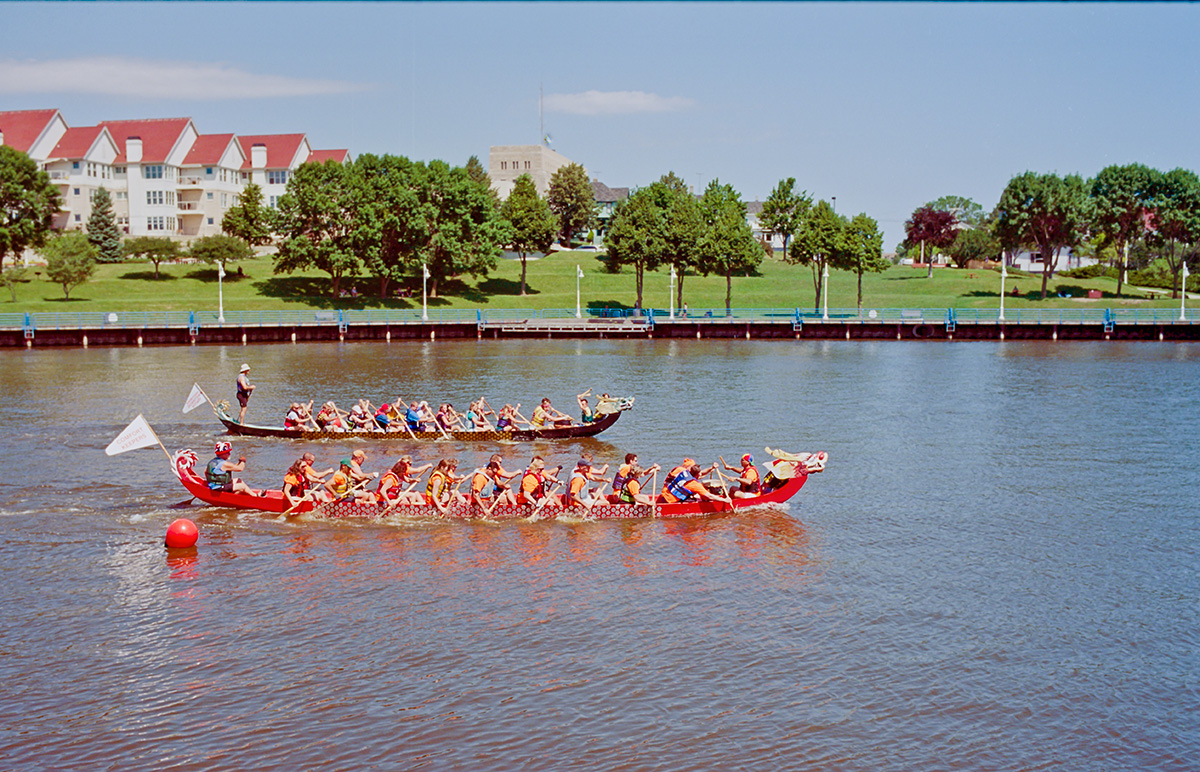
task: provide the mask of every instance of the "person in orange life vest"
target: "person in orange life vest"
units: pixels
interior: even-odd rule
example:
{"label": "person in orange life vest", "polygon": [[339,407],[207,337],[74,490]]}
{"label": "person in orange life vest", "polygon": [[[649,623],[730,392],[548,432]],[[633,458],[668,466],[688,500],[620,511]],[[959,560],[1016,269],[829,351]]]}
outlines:
{"label": "person in orange life vest", "polygon": [[534,409],[530,422],[536,428],[544,428],[548,422],[553,427],[566,426],[570,426],[573,422],[571,418],[551,406],[551,401],[547,398],[543,398],[539,406]]}
{"label": "person in orange life vest", "polygon": [[491,495],[497,499],[497,504],[506,503],[510,506],[517,506],[517,498],[511,487],[511,480],[522,472],[518,471],[509,472],[503,468],[501,454],[493,454],[489,460],[489,467],[494,462],[497,466],[496,471],[491,474],[493,482],[493,489]]}
{"label": "person in orange life vest", "polygon": [[[553,475],[547,474],[544,459],[539,456],[533,456],[529,466],[523,475],[517,500],[520,505],[539,505],[543,499],[550,499],[546,504],[561,503],[561,499],[557,495],[549,493],[547,483],[559,484],[559,482]],[[553,470],[555,474],[562,469],[561,464]]]}
{"label": "person in orange life vest", "polygon": [[240,472],[244,470],[246,465],[246,458],[242,455],[236,463],[229,460],[232,449],[230,442],[218,442],[215,446],[215,456],[207,465],[205,475],[206,481],[210,490],[255,495],[265,495],[265,492],[255,492],[242,480],[233,476],[233,472]]}
{"label": "person in orange life vest", "polygon": [[238,420],[239,424],[244,423],[244,417],[246,413],[249,399],[256,386],[249,382],[248,374],[251,368],[248,364],[244,363],[241,367],[236,382],[236,395],[240,408]]}
{"label": "person in orange life vest", "polygon": [[631,504],[654,504],[653,495],[641,494],[641,478],[651,474],[661,468],[656,464],[646,470],[642,470],[639,465],[635,454],[626,454],[627,463],[621,466],[613,484],[617,502]]}
{"label": "person in orange life vest", "polygon": [[747,453],[741,457],[741,469],[736,469],[723,463],[725,470],[738,473],[736,480],[739,484],[739,489],[731,492],[733,497],[740,498],[752,498],[761,494],[761,478],[751,455]]}
{"label": "person in orange life vest", "polygon": [[486,515],[490,515],[497,505],[511,494],[506,489],[504,497],[494,497],[496,489],[495,477],[501,469],[499,462],[492,459],[483,469],[476,469],[472,475],[471,484],[471,502],[477,505]]}
{"label": "person in orange life vest", "polygon": [[701,471],[698,465],[692,465],[689,469],[675,477],[663,492],[662,498],[665,503],[673,503],[691,501],[698,498],[721,502],[725,502],[725,498],[713,494],[708,491],[699,479],[706,473]]}
{"label": "person in orange life vest", "polygon": [[442,459],[431,474],[427,484],[425,497],[428,504],[433,505],[443,515],[447,515],[449,506],[453,503],[466,503],[467,499],[464,495],[452,489],[452,485],[466,478],[456,477],[457,459]]}
{"label": "person in orange life vest", "polygon": [[567,492],[562,495],[562,503],[565,508],[579,507],[589,509],[593,506],[596,500],[587,488],[591,478],[591,466],[589,460],[581,458],[569,479]]}
{"label": "person in orange life vest", "polygon": [[[355,500],[367,502],[374,502],[375,496],[366,490],[357,489],[353,476],[351,459],[345,458],[340,462],[338,471],[325,483],[325,487],[335,500]],[[364,476],[366,480],[372,478]]]}
{"label": "person in orange life vest", "polygon": [[[665,495],[673,480],[683,473],[687,472],[692,466],[696,465],[696,460],[689,458],[685,458],[681,464],[673,468],[667,474],[664,480],[664,484],[661,492]],[[696,475],[697,479],[709,473],[716,467],[715,463],[706,470],[703,470],[700,474]]]}
{"label": "person in orange life vest", "polygon": [[[404,455],[394,463],[392,467],[380,479],[377,490],[377,497],[380,503],[388,505],[394,504],[425,505],[425,499],[424,495],[415,491],[405,489],[406,485],[415,482],[422,473],[433,466],[429,463],[416,470],[411,467],[412,460],[410,456]],[[417,472],[417,477],[409,476],[412,471]]]}

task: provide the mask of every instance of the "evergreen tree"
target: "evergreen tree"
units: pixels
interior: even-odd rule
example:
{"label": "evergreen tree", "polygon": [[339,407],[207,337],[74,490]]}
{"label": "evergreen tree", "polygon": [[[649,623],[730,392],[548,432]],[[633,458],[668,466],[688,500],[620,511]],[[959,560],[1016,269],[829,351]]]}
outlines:
{"label": "evergreen tree", "polygon": [[237,203],[225,212],[221,224],[222,232],[241,239],[251,246],[262,246],[271,243],[273,226],[271,210],[263,205],[263,195],[261,187],[251,182],[239,195]]}
{"label": "evergreen tree", "polygon": [[87,222],[87,235],[89,242],[96,248],[96,258],[99,262],[108,263],[120,262],[124,256],[121,239],[122,235],[114,216],[111,196],[104,187],[100,187],[93,195],[91,213]]}

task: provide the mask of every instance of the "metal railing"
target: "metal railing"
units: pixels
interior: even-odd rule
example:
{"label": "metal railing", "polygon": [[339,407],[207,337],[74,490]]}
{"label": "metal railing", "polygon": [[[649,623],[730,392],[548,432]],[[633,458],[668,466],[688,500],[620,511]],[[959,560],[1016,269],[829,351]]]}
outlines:
{"label": "metal railing", "polygon": [[[1077,309],[1007,309],[1002,320],[997,309],[896,308],[815,310],[808,308],[705,308],[676,311],[673,320],[667,309],[592,308],[581,311],[584,319],[615,321],[629,319],[650,324],[713,323],[791,323],[798,326],[811,323],[944,325],[979,324],[1039,325],[1054,324],[1097,325],[1200,324],[1200,309],[1188,311],[1184,320],[1177,309],[1120,309],[1099,308]],[[223,321],[215,311],[0,312],[0,329],[44,329],[49,330],[123,328],[314,326],[369,324],[476,324],[481,327],[540,320],[575,319],[575,309],[427,309],[396,309],[332,310],[306,308],[225,312]]]}

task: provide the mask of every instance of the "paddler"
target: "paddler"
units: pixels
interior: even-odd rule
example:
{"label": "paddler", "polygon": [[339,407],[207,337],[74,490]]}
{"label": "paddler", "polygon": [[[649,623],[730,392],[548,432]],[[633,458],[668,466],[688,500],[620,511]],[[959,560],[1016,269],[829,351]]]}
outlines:
{"label": "paddler", "polygon": [[414,471],[411,466],[412,462],[411,457],[404,455],[394,463],[392,467],[380,479],[377,491],[377,497],[384,505],[397,504],[421,505],[425,503],[424,496],[416,491],[406,490],[405,485],[415,482],[416,478],[410,476],[410,472],[416,471],[418,476],[433,465],[428,464]]}
{"label": "paddler", "polygon": [[[586,458],[581,458],[569,479],[567,492],[562,495],[562,501],[564,508],[582,507],[589,510],[599,500],[593,490],[589,490],[589,484],[594,478],[591,462]],[[605,480],[602,476],[599,480]]]}
{"label": "paddler", "polygon": [[488,517],[501,500],[493,495],[496,489],[495,477],[501,469],[500,464],[492,459],[484,468],[475,470],[471,479],[471,490],[470,501],[481,509]]}
{"label": "paddler", "polygon": [[304,453],[301,458],[291,465],[284,477],[283,494],[289,503],[289,509],[294,508],[306,497],[319,501],[327,500],[327,494],[323,487],[326,477],[335,470],[328,469],[318,475],[312,467],[315,457],[312,453]]}
{"label": "paddler", "polygon": [[[685,458],[681,464],[671,469],[665,477],[662,492],[665,494],[668,488],[675,479],[680,475],[684,473],[697,463],[694,459],[689,458]],[[710,473],[715,468],[716,464],[715,463],[695,477],[702,477]]]}
{"label": "paddler", "polygon": [[498,503],[502,501],[511,506],[517,506],[517,498],[511,487],[510,481],[522,472],[519,471],[509,472],[503,468],[501,454],[493,454],[489,460],[489,465],[494,462],[497,466],[497,471],[493,476],[493,490],[492,495],[497,499]]}
{"label": "paddler", "polygon": [[242,363],[239,374],[236,380],[236,397],[240,407],[238,419],[239,424],[244,423],[244,417],[247,411],[248,403],[250,397],[255,387],[249,380],[248,374],[251,368],[247,363]]}
{"label": "paddler", "polygon": [[573,421],[570,417],[553,407],[549,398],[545,397],[534,410],[530,422],[537,429],[545,428],[548,423],[552,427],[564,427],[572,425]]}
{"label": "paddler", "polygon": [[342,501],[358,500],[368,502],[374,502],[374,495],[367,491],[357,488],[353,477],[351,458],[343,458],[339,463],[339,468],[325,484],[325,489],[332,495],[333,500]]}
{"label": "paddler", "polygon": [[377,478],[379,473],[368,473],[363,470],[361,466],[367,459],[367,453],[363,450],[359,449],[354,451],[350,457],[351,465],[351,474],[352,478],[355,483]]}
{"label": "paddler", "polygon": [[[523,475],[517,500],[522,505],[543,506],[543,501],[548,499],[547,503],[561,503],[560,497],[549,492],[547,488],[547,483],[559,484],[558,480],[551,474],[546,474],[546,467],[544,459],[539,456],[534,456]],[[554,475],[563,468],[560,464],[554,471]]]}
{"label": "paddler", "polygon": [[722,462],[725,470],[737,473],[739,475],[733,480],[739,483],[739,488],[731,492],[732,496],[738,498],[751,498],[761,495],[760,475],[754,463],[752,455],[748,453],[741,457],[741,469],[736,469]]}
{"label": "paddler", "polygon": [[233,472],[242,472],[246,466],[246,458],[242,455],[236,463],[229,460],[232,449],[231,443],[222,441],[215,444],[215,456],[207,465],[205,475],[206,481],[210,490],[265,496],[265,492],[255,492],[239,478],[233,476]]}
{"label": "paddler", "polygon": [[466,503],[466,497],[452,489],[451,485],[459,482],[464,479],[455,475],[457,468],[457,459],[442,459],[431,474],[427,485],[425,498],[427,503],[432,505],[444,516],[449,515],[449,506],[453,503]]}
{"label": "paddler", "polygon": [[618,471],[618,475],[614,479],[613,487],[616,493],[616,498],[618,502],[629,504],[641,504],[654,505],[653,495],[641,494],[641,478],[657,471],[660,467],[656,464],[645,470],[641,470],[635,454],[627,454],[625,463]]}
{"label": "paddler", "polygon": [[[686,502],[701,499],[716,501],[726,503],[726,498],[710,493],[700,480],[703,475],[708,473],[700,471],[699,465],[693,464],[690,468],[674,477],[668,485],[664,487],[662,497],[663,503],[671,503]],[[711,472],[713,467],[707,471]]]}

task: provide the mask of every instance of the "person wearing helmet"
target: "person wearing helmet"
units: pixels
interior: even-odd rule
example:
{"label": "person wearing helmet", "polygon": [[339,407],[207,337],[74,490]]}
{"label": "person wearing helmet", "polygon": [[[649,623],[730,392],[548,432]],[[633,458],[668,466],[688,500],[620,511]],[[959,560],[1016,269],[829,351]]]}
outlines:
{"label": "person wearing helmet", "polygon": [[250,370],[250,366],[244,362],[241,366],[236,382],[236,397],[240,407],[238,422],[239,424],[244,423],[244,417],[246,413],[249,399],[255,387],[249,380],[248,374]]}
{"label": "person wearing helmet", "polygon": [[207,464],[205,476],[208,486],[211,490],[238,493],[244,493],[250,495],[263,495],[252,490],[239,478],[234,477],[233,473],[244,471],[246,464],[246,458],[242,455],[237,463],[230,461],[232,447],[230,443],[222,441],[215,444],[215,457]]}
{"label": "person wearing helmet", "polygon": [[761,494],[761,479],[752,457],[748,452],[741,457],[741,469],[736,469],[722,462],[726,471],[735,472],[738,476],[733,480],[739,483],[739,489],[732,491],[732,496],[736,498],[752,498]]}

